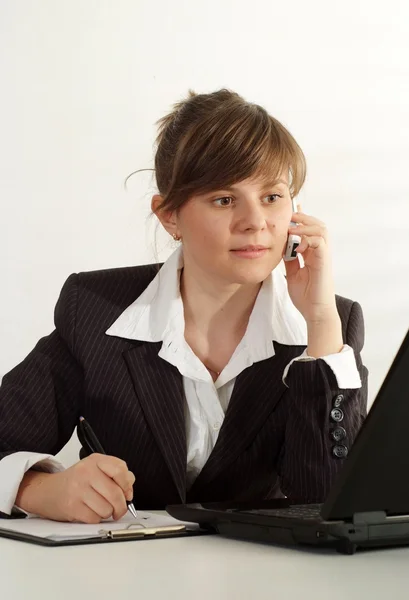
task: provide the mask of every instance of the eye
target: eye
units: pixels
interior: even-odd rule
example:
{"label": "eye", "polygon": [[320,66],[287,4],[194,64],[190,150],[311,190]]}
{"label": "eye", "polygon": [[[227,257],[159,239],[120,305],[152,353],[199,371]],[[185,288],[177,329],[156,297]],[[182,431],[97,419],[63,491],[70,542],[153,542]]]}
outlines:
{"label": "eye", "polygon": [[[220,207],[227,207],[231,206],[234,201],[231,197],[227,196],[223,197],[221,197],[214,200],[213,199],[213,203]],[[274,204],[277,200],[277,198],[283,198],[283,196],[279,194],[273,194],[266,196],[263,200],[267,199],[266,205],[267,204]]]}
{"label": "eye", "polygon": [[281,198],[284,196],[277,194],[273,194],[265,197],[264,199],[271,200],[272,198],[272,201],[270,203],[268,200],[267,204],[275,204],[273,203],[277,202],[277,198]]}
{"label": "eye", "polygon": [[227,207],[231,205],[232,199],[231,197],[220,197],[222,198],[218,198],[213,201],[217,206],[223,207]]}

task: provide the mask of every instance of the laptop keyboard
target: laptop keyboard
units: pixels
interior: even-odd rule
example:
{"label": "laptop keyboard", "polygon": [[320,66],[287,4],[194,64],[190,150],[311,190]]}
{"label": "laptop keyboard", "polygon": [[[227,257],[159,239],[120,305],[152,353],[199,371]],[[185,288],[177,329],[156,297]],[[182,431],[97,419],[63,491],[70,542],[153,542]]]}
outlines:
{"label": "laptop keyboard", "polygon": [[242,511],[237,511],[239,512],[255,514],[265,516],[272,516],[308,520],[312,519],[316,520],[321,518],[320,509],[321,511],[322,504],[309,504],[305,505],[296,505],[285,508],[277,509],[257,509]]}

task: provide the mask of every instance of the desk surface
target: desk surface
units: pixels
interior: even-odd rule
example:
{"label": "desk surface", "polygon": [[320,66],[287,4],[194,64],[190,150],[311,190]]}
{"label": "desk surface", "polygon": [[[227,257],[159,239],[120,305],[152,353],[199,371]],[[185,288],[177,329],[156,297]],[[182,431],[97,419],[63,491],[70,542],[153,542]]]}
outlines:
{"label": "desk surface", "polygon": [[0,538],[0,596],[6,600],[111,600],[115,598],[126,599],[173,600],[261,600],[265,599],[364,600],[407,600],[409,581],[409,548],[380,550],[363,552],[350,556],[340,555],[332,551],[293,549],[244,541],[237,541],[214,535],[199,537],[129,542],[110,544],[47,548]]}

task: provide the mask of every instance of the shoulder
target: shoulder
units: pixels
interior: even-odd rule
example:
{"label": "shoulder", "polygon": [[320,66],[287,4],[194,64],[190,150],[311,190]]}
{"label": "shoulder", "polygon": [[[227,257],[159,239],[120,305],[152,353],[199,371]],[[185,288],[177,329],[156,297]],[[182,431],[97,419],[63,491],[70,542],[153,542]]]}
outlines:
{"label": "shoulder", "polygon": [[364,344],[365,332],[363,312],[360,304],[356,301],[337,295],[336,296],[336,301],[337,309],[341,319],[343,336],[344,342],[356,348],[360,351],[362,350]]}
{"label": "shoulder", "polygon": [[163,263],[154,263],[145,265],[115,268],[82,272],[74,275],[75,281],[78,288],[78,293],[83,299],[87,297],[95,299],[105,300],[109,302],[120,302],[120,304],[126,304],[135,300],[146,288],[159,272]]}
{"label": "shoulder", "polygon": [[66,321],[75,322],[77,327],[94,327],[98,328],[107,327],[133,302],[141,295],[160,270],[162,263],[155,263],[137,266],[113,268],[73,273],[67,278],[61,290],[55,309],[55,321],[61,328]]}
{"label": "shoulder", "polygon": [[77,284],[80,286],[95,289],[110,289],[119,286],[131,286],[134,288],[140,288],[145,289],[158,273],[163,263],[153,263],[139,266],[122,267],[80,272],[77,275]]}

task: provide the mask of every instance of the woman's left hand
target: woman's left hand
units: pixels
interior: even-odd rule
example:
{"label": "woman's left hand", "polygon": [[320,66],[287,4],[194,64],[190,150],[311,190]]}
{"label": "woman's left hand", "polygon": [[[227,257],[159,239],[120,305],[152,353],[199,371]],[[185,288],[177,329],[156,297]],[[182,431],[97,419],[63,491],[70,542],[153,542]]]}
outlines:
{"label": "woman's left hand", "polygon": [[284,261],[286,270],[289,295],[293,303],[303,316],[307,323],[324,323],[339,318],[336,306],[328,233],[325,224],[316,218],[301,212],[292,214],[292,220],[299,225],[293,227],[290,224],[289,233],[302,237],[296,253],[302,255],[305,267],[301,267],[299,257],[292,261]]}

